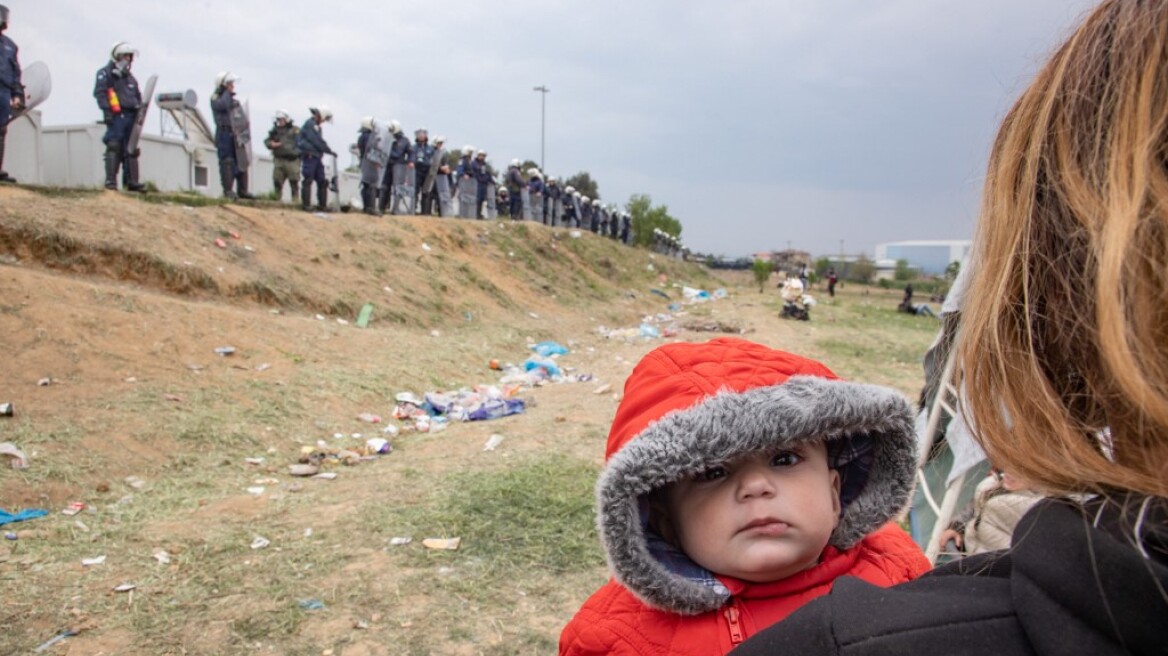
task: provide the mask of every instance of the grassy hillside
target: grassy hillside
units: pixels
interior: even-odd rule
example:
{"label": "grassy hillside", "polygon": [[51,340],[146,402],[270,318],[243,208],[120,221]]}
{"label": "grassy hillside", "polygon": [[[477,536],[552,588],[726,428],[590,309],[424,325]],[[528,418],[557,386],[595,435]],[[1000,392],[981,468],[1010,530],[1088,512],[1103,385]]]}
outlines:
{"label": "grassy hillside", "polygon": [[[664,340],[627,336],[648,316],[686,340],[705,340],[721,329],[822,359],[843,375],[898,387],[911,396],[919,385],[919,359],[937,324],[895,313],[896,295],[846,287],[836,303],[819,305],[810,324],[779,321],[776,290],[760,294],[746,276],[713,277],[704,269],[586,234],[527,223],[309,214],[274,205],[225,205],[188,198],[0,187],[0,333],[6,335],[0,401],[14,403],[15,417],[0,419],[0,442],[12,442],[32,459],[28,470],[0,469],[0,508],[45,508],[49,516],[0,528],[18,538],[1,542],[0,653],[25,653],[67,629],[78,632],[48,653],[91,654],[544,654],[554,652],[559,630],[587,595],[607,578],[592,524],[592,486],[602,461],[604,439],[626,377],[639,357]],[[520,363],[544,340],[555,340],[572,350],[557,361],[576,382],[521,389],[527,412],[493,421],[453,423],[443,432],[415,433],[392,417],[395,395],[501,384],[489,361]],[[304,450],[356,449],[388,424],[401,427],[392,453],[350,465],[325,465],[334,481],[287,475]],[[676,308],[682,286],[729,290],[729,298]],[[462,538],[457,551],[427,550],[423,538]],[[368,329],[354,325],[364,304],[375,306]],[[86,504],[76,516],[61,513],[72,501]],[[382,423],[361,422],[360,413],[377,413]],[[496,434],[503,442],[492,451],[483,445]]]}

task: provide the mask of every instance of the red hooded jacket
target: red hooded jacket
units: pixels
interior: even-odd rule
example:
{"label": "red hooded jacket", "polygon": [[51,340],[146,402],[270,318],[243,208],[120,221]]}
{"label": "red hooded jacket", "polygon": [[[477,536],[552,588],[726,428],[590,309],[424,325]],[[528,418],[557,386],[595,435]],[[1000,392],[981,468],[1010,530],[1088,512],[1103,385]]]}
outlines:
{"label": "red hooded jacket", "polygon": [[[821,363],[736,338],[719,338],[703,344],[669,344],[647,354],[630,375],[608,439],[606,465],[597,486],[599,532],[614,579],[592,595],[561,633],[560,654],[724,654],[754,633],[780,620],[811,599],[828,592],[836,579],[850,574],[882,587],[910,580],[929,569],[928,561],[907,535],[889,521],[908,503],[915,469],[915,442],[911,407],[900,394],[884,388],[841,381]],[[841,473],[841,517],[817,566],[785,579],[767,583],[749,583],[706,571],[649,529],[647,493],[750,452],[812,441],[826,442],[832,467]]]}

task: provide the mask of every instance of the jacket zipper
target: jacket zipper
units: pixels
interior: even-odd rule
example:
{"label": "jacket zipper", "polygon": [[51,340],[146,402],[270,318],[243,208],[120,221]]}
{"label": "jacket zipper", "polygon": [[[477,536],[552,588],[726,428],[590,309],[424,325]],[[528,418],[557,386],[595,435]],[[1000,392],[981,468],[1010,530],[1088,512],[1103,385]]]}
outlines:
{"label": "jacket zipper", "polygon": [[731,605],[724,611],[724,615],[728,621],[729,625],[730,639],[732,645],[737,645],[743,642],[744,638],[742,628],[740,621],[740,613],[734,602],[731,602]]}

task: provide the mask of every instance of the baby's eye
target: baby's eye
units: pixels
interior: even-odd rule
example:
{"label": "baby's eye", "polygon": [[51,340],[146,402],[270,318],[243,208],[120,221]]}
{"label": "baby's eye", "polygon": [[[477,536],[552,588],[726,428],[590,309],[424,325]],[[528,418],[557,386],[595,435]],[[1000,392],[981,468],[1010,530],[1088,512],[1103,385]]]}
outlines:
{"label": "baby's eye", "polygon": [[727,475],[725,467],[721,466],[717,466],[706,469],[697,475],[696,479],[700,481],[711,481],[723,478]]}
{"label": "baby's eye", "polygon": [[798,453],[787,451],[776,453],[772,458],[771,463],[772,466],[783,467],[788,467],[796,465],[803,461],[803,458]]}

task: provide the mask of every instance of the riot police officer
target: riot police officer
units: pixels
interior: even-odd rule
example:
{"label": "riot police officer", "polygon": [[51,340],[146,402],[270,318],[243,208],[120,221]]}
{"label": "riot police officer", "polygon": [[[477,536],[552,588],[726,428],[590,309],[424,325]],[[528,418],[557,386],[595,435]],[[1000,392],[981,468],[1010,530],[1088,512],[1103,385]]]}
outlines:
{"label": "riot police officer", "polygon": [[106,146],[105,159],[105,188],[117,190],[117,176],[119,168],[124,166],[123,174],[123,187],[129,191],[140,192],[145,190],[145,186],[139,183],[138,150],[128,153],[128,143],[138,112],[142,106],[142,98],[138,83],[131,71],[132,64],[138,53],[129,42],[119,42],[112,46],[109,63],[97,71],[94,93],[97,103],[103,114],[103,123],[108,127],[102,139]]}
{"label": "riot police officer", "polygon": [[248,176],[245,163],[242,167],[237,159],[237,135],[232,119],[232,111],[238,111],[239,101],[235,99],[235,85],[242,79],[230,72],[221,72],[215,78],[215,89],[210,100],[216,131],[216,146],[219,164],[221,182],[225,198],[255,199],[248,191]]}
{"label": "riot police officer", "polygon": [[9,9],[5,6],[0,4],[0,182],[16,182],[3,169],[3,163],[7,128],[11,115],[11,110],[23,106],[26,100],[21,79],[21,69],[17,58],[18,50],[16,44],[4,33],[8,29]]}

